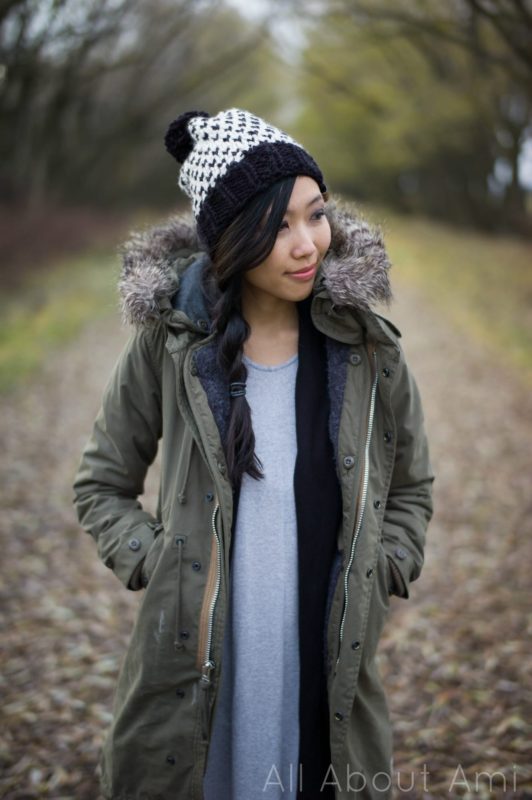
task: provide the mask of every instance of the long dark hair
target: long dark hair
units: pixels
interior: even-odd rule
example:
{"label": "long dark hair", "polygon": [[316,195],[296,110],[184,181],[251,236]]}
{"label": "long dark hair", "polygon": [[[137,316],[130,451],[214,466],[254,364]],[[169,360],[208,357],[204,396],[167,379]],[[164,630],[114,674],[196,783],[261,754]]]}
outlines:
{"label": "long dark hair", "polygon": [[[272,251],[279,229],[287,208],[296,178],[290,177],[277,182],[263,192],[254,197],[222,234],[211,254],[211,267],[206,276],[207,286],[207,295],[211,298],[213,327],[218,336],[218,362],[230,382],[246,382],[247,370],[243,360],[243,346],[250,333],[250,329],[242,314],[241,305],[242,273],[260,265]],[[262,465],[255,452],[255,439],[252,425],[250,408],[245,395],[230,398],[231,409],[226,439],[224,446],[229,475],[233,488],[238,488],[245,472],[255,479],[263,478]]]}

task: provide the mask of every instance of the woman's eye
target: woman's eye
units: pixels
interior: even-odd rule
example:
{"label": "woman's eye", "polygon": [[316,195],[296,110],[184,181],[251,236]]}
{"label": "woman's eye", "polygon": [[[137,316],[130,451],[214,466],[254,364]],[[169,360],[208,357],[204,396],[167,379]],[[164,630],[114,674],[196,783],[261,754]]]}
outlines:
{"label": "woman's eye", "polygon": [[[325,215],[325,209],[321,208],[323,209],[319,209],[312,214],[310,220],[313,221],[318,221],[322,219]],[[279,227],[279,231],[289,229],[289,224],[287,220],[283,220]]]}

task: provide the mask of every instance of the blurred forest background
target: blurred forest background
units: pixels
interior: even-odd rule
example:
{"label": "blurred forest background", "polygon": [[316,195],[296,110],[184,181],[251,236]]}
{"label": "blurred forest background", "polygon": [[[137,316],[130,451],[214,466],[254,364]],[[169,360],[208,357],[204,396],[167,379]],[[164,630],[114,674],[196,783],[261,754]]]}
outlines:
{"label": "blurred forest background", "polygon": [[[511,361],[530,371],[529,257],[532,231],[532,0],[286,0],[1,0],[0,11],[0,280],[6,290],[43,264],[57,263],[59,255],[116,241],[134,221],[174,210],[185,200],[176,188],[177,167],[161,145],[168,122],[184,110],[198,108],[214,113],[230,105],[246,107],[287,129],[316,156],[333,191],[361,204],[381,223],[401,214],[403,224],[394,226],[405,265],[449,304],[451,313],[486,339],[504,346]],[[5,342],[0,344],[0,385],[9,385],[30,369],[36,357]],[[62,319],[66,337],[76,329],[84,312],[73,302],[69,319]],[[44,338],[62,338],[53,317],[38,329]],[[18,317],[11,302],[6,312],[18,338]],[[433,269],[419,270],[421,252]],[[460,268],[464,246],[470,270]]]}
{"label": "blurred forest background", "polygon": [[117,208],[176,202],[169,163],[159,143],[169,120],[183,109],[199,107],[214,112],[231,104],[248,108],[288,127],[313,150],[337,192],[489,230],[530,232],[526,191],[532,189],[532,11],[526,0],[410,0],[405,2],[344,0],[264,3],[262,16],[243,16],[237,6],[212,0],[3,0],[0,9],[1,202],[32,211],[43,206]]}
{"label": "blurred forest background", "polygon": [[[394,603],[380,658],[396,734],[396,761],[406,783],[428,763],[431,791],[402,789],[400,797],[532,798],[532,687],[529,674],[530,608],[532,429],[532,0],[73,0],[0,0],[0,336],[2,564],[0,587],[3,648],[0,680],[3,720],[0,729],[0,797],[95,800],[97,751],[110,716],[112,690],[138,598],[119,591],[73,520],[70,484],[107,376],[127,334],[119,325],[115,286],[119,263],[114,251],[129,229],[187,207],[176,186],[178,167],[163,149],[167,124],[184,110],[244,107],[272,121],[302,142],[320,163],[330,188],[383,227],[394,268],[391,277],[398,302],[388,314],[400,327],[424,397],[436,475],[436,514],[429,539],[426,577],[414,586],[410,604]],[[477,770],[499,775],[474,781]],[[157,493],[155,472],[146,502]]]}
{"label": "blurred forest background", "polygon": [[44,206],[114,208],[175,203],[170,163],[161,148],[161,137],[170,119],[182,110],[197,107],[212,111],[239,104],[290,128],[316,155],[334,188],[350,196],[491,231],[531,232],[527,191],[532,190],[532,10],[527,0],[411,0],[403,1],[314,0],[262,3],[263,15],[244,16],[237,5],[210,0],[3,0],[0,7],[1,202],[24,211]]}

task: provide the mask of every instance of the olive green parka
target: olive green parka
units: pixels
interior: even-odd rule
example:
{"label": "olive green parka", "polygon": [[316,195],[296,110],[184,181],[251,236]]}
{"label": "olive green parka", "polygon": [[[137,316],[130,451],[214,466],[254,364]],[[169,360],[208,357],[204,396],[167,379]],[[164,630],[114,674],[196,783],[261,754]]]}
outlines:
{"label": "olive green parka", "polygon": [[[101,559],[127,587],[144,593],[118,682],[112,723],[102,757],[102,793],[113,800],[199,800],[222,666],[221,654],[228,599],[233,499],[222,444],[229,406],[228,386],[216,365],[214,337],[198,281],[206,259],[191,225],[177,218],[147,233],[134,235],[125,247],[120,288],[124,313],[135,328],[113,371],[74,483],[76,509],[82,526],[95,538]],[[331,766],[324,780],[335,787],[336,798],[388,798],[393,781],[391,733],[385,698],[375,660],[378,641],[388,613],[390,592],[408,598],[409,584],[421,574],[426,527],[432,514],[431,487],[433,481],[418,389],[404,358],[397,328],[369,309],[378,301],[389,301],[388,261],[380,234],[351,212],[328,205],[332,245],[319,270],[313,290],[311,314],[314,325],[326,336],[331,413],[330,428],[343,504],[342,523],[338,531],[339,567],[331,577],[330,604],[326,627]],[[147,472],[161,442],[161,479],[157,515],[152,517],[139,502]]]}

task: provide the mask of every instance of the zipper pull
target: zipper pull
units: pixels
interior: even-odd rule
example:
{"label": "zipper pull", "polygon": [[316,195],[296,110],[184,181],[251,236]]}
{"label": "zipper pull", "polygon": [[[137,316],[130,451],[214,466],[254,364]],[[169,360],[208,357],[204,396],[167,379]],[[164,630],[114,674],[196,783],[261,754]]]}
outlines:
{"label": "zipper pull", "polygon": [[215,669],[215,665],[213,661],[209,660],[204,663],[202,667],[201,673],[200,686],[203,690],[208,690],[212,683],[212,673]]}
{"label": "zipper pull", "polygon": [[212,684],[212,673],[215,669],[215,665],[213,661],[207,660],[202,666],[200,682],[200,688],[202,691],[200,707],[201,715],[201,727],[203,742],[208,740],[209,723],[210,689]]}

